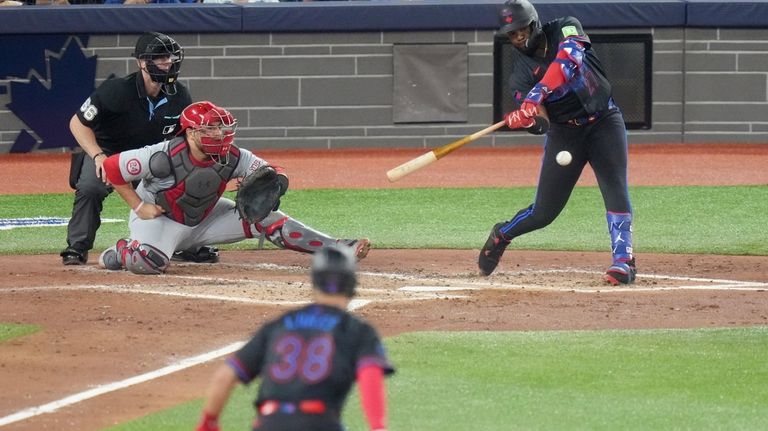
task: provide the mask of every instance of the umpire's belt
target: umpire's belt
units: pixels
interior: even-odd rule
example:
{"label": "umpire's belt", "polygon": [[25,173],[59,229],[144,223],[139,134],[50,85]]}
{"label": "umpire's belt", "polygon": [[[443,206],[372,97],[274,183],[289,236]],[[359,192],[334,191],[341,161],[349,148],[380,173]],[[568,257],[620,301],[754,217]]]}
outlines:
{"label": "umpire's belt", "polygon": [[267,400],[259,404],[258,411],[261,416],[267,416],[279,413],[286,414],[304,413],[305,414],[322,414],[326,412],[326,405],[324,401],[320,400],[304,400],[296,402],[291,402],[272,400]]}

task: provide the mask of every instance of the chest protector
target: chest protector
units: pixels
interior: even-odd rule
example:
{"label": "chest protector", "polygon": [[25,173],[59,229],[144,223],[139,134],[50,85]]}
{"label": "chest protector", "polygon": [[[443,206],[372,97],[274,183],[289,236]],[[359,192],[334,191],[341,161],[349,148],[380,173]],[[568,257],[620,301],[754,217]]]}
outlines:
{"label": "chest protector", "polygon": [[224,192],[227,184],[232,178],[240,157],[240,152],[235,146],[231,147],[227,165],[203,163],[191,160],[188,143],[182,138],[175,138],[169,144],[168,152],[155,153],[150,159],[150,171],[155,177],[164,178],[173,175],[175,180],[174,185],[156,193],[156,204],[166,210],[165,215],[177,222],[189,226],[196,226],[206,218]]}

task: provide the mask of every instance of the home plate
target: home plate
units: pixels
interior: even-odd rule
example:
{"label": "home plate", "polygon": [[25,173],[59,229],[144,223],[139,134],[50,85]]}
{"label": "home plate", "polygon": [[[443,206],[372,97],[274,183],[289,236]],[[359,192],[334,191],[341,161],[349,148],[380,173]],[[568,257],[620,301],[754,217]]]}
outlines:
{"label": "home plate", "polygon": [[473,287],[467,286],[463,287],[459,286],[404,286],[397,289],[401,291],[418,292],[434,292],[455,291],[478,290],[478,287]]}

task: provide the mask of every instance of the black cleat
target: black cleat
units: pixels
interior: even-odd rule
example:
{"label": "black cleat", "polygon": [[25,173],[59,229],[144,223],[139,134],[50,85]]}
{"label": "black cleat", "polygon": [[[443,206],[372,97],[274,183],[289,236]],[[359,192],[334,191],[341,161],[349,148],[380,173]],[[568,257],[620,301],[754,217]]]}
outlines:
{"label": "black cleat", "polygon": [[637,271],[635,261],[633,257],[630,261],[624,262],[615,262],[609,267],[603,277],[604,280],[614,286],[622,284],[632,284],[635,280]]}
{"label": "black cleat", "polygon": [[219,262],[219,252],[218,248],[209,246],[204,246],[196,251],[184,250],[174,252],[171,260],[178,261],[182,261],[198,263],[215,263]]}
{"label": "black cleat", "polygon": [[478,263],[481,274],[488,277],[496,268],[507,246],[509,245],[510,241],[504,237],[500,230],[505,223],[497,223],[492,229],[488,239],[481,250],[479,256]]}
{"label": "black cleat", "polygon": [[88,257],[88,251],[82,251],[69,247],[60,253],[62,260],[63,265],[83,265],[87,263]]}

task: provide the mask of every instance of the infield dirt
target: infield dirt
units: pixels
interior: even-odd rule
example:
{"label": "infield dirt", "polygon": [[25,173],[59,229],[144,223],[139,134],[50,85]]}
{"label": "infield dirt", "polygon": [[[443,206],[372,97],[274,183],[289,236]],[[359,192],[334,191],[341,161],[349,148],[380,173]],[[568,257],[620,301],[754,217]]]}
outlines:
{"label": "infield dirt", "polygon": [[[289,251],[256,250],[243,252],[224,252],[220,265],[175,264],[166,276],[142,276],[98,270],[93,262],[81,267],[63,267],[58,255],[0,256],[0,321],[40,325],[41,332],[0,344],[0,418],[108,383],[126,379],[247,338],[257,326],[291,306],[307,300],[308,256]],[[599,276],[607,257],[605,253],[508,251],[497,273],[488,279],[476,275],[477,250],[376,250],[375,246],[361,265],[360,300],[371,301],[356,312],[375,324],[385,336],[420,330],[520,330],[720,327],[768,324],[768,260],[765,256],[659,255],[638,252],[639,278],[637,284],[624,290],[603,285]],[[391,185],[383,174],[389,169],[420,154],[425,150],[319,151],[263,152],[259,155],[288,169],[292,188],[375,187],[429,187],[524,186],[535,184],[541,150],[537,147],[505,149],[466,148]],[[630,147],[630,183],[634,185],[768,185],[768,145],[642,145]],[[116,391],[8,425],[7,430],[95,430],[202,396],[215,360],[152,381]],[[65,181],[69,167],[67,155],[0,156],[0,194],[70,192]],[[594,175],[587,169],[579,185],[594,185]],[[495,168],[502,159],[510,169]]]}

